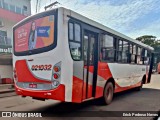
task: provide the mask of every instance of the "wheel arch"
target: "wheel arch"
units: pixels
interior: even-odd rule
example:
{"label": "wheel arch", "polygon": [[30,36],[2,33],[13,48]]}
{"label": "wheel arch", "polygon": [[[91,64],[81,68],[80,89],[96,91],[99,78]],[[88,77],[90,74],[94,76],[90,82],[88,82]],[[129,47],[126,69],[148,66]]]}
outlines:
{"label": "wheel arch", "polygon": [[108,79],[105,84],[104,89],[105,87],[107,84],[107,83],[111,82],[113,84],[114,90],[115,88],[115,81],[113,77],[112,77]]}

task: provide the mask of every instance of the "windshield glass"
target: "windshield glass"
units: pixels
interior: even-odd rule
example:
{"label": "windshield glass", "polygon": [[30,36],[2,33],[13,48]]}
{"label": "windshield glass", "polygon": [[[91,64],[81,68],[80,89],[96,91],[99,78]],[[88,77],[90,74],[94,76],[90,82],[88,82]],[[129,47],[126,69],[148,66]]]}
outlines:
{"label": "windshield glass", "polygon": [[53,44],[55,40],[54,39],[54,22],[55,20],[54,15],[50,15],[48,16],[47,16],[32,20],[32,19],[28,22],[22,25],[17,27],[14,32],[14,50],[16,53],[23,52],[32,51],[49,46]]}

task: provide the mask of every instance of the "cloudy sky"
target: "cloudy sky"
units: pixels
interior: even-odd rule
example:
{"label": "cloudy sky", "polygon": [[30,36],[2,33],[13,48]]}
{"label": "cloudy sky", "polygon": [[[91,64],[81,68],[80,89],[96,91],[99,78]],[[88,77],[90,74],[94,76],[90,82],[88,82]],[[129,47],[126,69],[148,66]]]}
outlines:
{"label": "cloudy sky", "polygon": [[[62,5],[75,11],[94,20],[103,24],[108,27],[109,27],[126,35],[130,37],[135,38],[142,35],[153,35],[159,38],[160,38],[160,0],[40,0],[41,2],[40,6],[41,6],[39,11],[44,11],[44,6],[45,6],[55,1],[58,1]],[[32,0],[31,2],[32,6],[32,14],[35,14],[35,4],[36,0]]]}

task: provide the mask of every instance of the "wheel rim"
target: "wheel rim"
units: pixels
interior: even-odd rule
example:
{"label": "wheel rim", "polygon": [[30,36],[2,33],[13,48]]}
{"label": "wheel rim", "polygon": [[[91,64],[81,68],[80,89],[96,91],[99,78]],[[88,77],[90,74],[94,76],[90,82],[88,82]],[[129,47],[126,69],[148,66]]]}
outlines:
{"label": "wheel rim", "polygon": [[110,86],[107,90],[106,96],[107,100],[111,99],[112,93],[112,88]]}

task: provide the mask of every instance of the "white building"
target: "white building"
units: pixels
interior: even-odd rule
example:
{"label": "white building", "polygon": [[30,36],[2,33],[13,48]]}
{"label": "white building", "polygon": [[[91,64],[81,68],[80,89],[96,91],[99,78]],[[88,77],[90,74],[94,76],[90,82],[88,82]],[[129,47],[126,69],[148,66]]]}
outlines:
{"label": "white building", "polygon": [[11,42],[12,40],[12,28],[15,24],[23,19],[28,16],[31,15],[31,0],[0,0],[0,78],[12,78],[12,72],[13,74],[12,65],[12,54],[11,56],[12,48]]}

